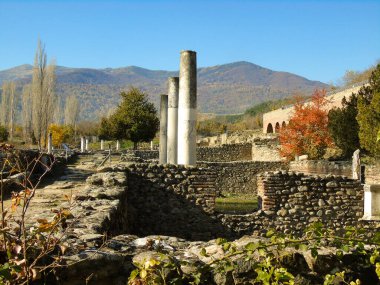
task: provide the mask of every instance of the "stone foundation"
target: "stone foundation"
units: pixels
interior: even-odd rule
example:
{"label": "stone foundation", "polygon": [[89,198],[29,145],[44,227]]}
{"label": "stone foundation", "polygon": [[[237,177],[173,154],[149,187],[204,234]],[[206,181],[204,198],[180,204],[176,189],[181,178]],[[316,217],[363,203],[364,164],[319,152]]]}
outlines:
{"label": "stone foundation", "polygon": [[301,172],[306,174],[325,175],[338,175],[343,176],[352,177],[352,163],[349,161],[336,161],[314,160],[306,160],[302,161],[291,161],[289,164],[289,171]]}
{"label": "stone foundation", "polygon": [[197,161],[221,162],[242,161],[252,161],[252,144],[248,143],[242,144],[231,144],[213,147],[197,147]]}
{"label": "stone foundation", "polygon": [[287,170],[288,168],[288,164],[284,162],[275,162],[253,161],[242,161],[238,162],[199,162],[198,165],[202,167],[210,167],[216,174],[215,186],[218,193],[247,193],[257,196],[257,174],[267,171],[272,171],[280,169]]}

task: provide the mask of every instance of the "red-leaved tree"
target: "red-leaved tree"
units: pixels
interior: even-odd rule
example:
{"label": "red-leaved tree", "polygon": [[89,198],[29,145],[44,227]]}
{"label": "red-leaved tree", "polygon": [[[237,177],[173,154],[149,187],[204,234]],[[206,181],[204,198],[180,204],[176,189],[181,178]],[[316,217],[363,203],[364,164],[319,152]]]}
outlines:
{"label": "red-leaved tree", "polygon": [[310,159],[321,159],[325,153],[327,148],[333,145],[333,141],[329,134],[328,127],[328,112],[326,106],[328,102],[326,98],[326,90],[321,90],[317,89],[313,94],[311,102],[301,102],[299,99],[294,106],[294,112],[287,126],[282,129],[279,134],[280,146],[280,154],[289,160],[294,158],[297,155],[307,154]]}

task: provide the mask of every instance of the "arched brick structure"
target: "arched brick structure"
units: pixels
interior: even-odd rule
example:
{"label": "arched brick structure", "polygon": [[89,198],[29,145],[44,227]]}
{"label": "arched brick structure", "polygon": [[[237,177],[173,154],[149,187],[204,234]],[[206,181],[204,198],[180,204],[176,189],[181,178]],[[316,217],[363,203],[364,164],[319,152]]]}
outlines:
{"label": "arched brick structure", "polygon": [[[278,122],[283,128],[284,124],[288,125],[290,117],[291,117],[295,107],[291,106],[283,107],[279,109],[263,114],[263,133],[269,133],[269,125],[271,125],[271,130],[277,132],[273,128]],[[329,103],[326,107],[328,111],[334,107],[341,107],[341,102],[344,97],[348,98],[352,93],[357,93],[362,86],[363,85],[359,85],[354,87],[346,89],[328,96],[327,97]],[[310,103],[305,103],[308,104]]]}
{"label": "arched brick structure", "polygon": [[282,125],[281,127],[284,128],[286,127],[286,122],[284,121],[283,120]]}
{"label": "arched brick structure", "polygon": [[267,133],[273,133],[274,132],[273,127],[271,123],[270,122],[267,126],[266,134]]}
{"label": "arched brick structure", "polygon": [[280,125],[279,122],[276,122],[275,127],[275,133],[278,133],[280,129]]}

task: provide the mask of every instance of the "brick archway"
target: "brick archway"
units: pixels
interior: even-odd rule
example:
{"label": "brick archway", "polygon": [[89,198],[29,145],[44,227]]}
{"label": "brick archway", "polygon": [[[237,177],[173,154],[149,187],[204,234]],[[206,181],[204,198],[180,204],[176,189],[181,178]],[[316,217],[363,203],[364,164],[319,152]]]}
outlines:
{"label": "brick archway", "polygon": [[274,132],[273,127],[271,123],[269,123],[267,127],[267,133],[273,133]]}
{"label": "brick archway", "polygon": [[275,132],[278,133],[280,129],[280,125],[279,122],[276,122],[275,128]]}

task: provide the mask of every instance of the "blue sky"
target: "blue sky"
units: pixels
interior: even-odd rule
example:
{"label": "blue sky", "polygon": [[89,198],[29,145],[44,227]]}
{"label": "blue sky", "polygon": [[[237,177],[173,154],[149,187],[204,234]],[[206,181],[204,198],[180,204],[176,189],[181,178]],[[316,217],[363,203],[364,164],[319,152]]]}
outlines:
{"label": "blue sky", "polygon": [[60,1],[14,1],[0,0],[0,70],[27,63],[32,65],[38,37],[45,43],[48,57],[56,59],[58,65],[74,67],[92,67],[99,68],[135,65],[151,69],[178,70],[180,50],[190,49],[198,52],[198,66],[203,67],[244,60],[275,70],[292,72],[310,79],[323,81],[328,83],[338,80],[347,69],[362,70],[380,60],[380,1],[337,1],[234,1],[198,0],[188,1],[153,0],[147,1],[76,1],[72,0]]}

